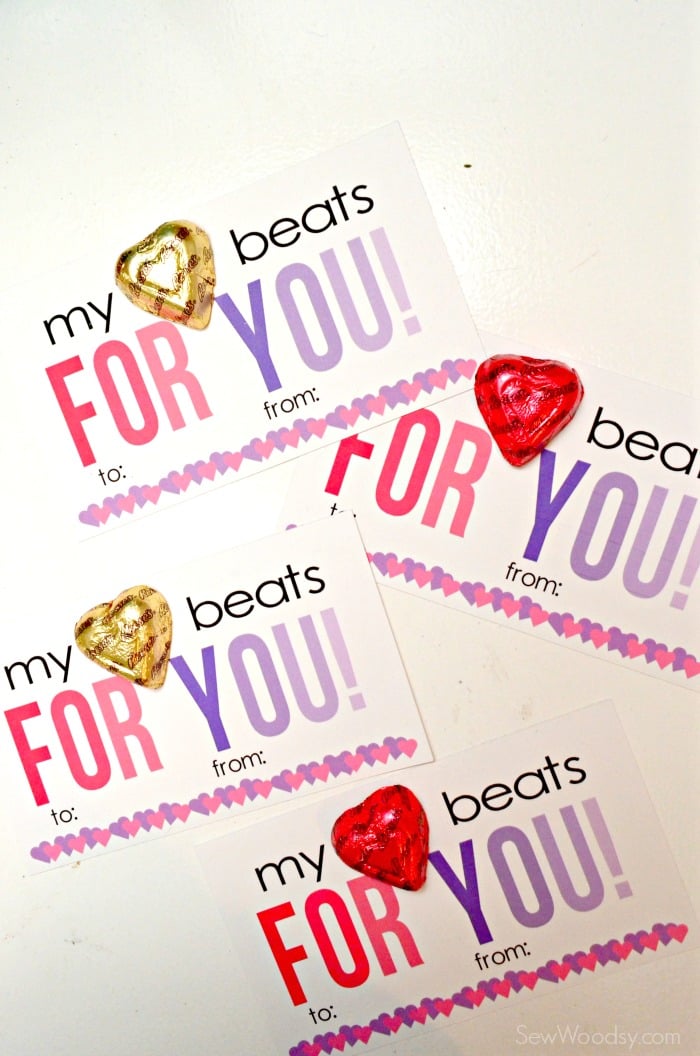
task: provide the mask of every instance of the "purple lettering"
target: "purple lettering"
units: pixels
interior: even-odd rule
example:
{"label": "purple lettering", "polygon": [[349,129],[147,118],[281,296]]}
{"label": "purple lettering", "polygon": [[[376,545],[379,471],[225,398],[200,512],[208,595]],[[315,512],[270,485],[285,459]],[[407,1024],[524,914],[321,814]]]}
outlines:
{"label": "purple lettering", "polygon": [[195,702],[202,712],[210,728],[217,750],[224,750],[231,746],[220,717],[214,646],[208,646],[201,649],[205,688],[203,688],[194,676],[189,666],[182,656],[171,657],[170,664],[180,678]]}
{"label": "purple lettering", "polygon": [[307,615],[300,617],[299,622],[314,668],[319,680],[323,701],[319,704],[313,704],[287,629],[283,623],[272,627],[272,632],[279,650],[299,708],[304,716],[314,722],[326,721],[334,716],[338,709],[338,693],[311,616]]}
{"label": "purple lettering", "polygon": [[461,863],[465,882],[461,881],[440,851],[434,851],[429,854],[429,860],[454,896],[468,915],[477,939],[480,944],[492,941],[493,937],[481,908],[472,839],[460,842]]}
{"label": "purple lettering", "polygon": [[[607,576],[615,564],[637,503],[638,489],[634,480],[626,474],[612,471],[599,479],[591,495],[580,526],[572,547],[570,562],[575,573],[583,579],[592,580],[599,580]],[[614,490],[620,491],[620,503],[602,553],[597,562],[589,562],[587,556],[594,534],[609,494]]]}
{"label": "purple lettering", "polygon": [[628,592],[637,597],[648,598],[656,596],[667,583],[672,567],[683,540],[697,501],[694,497],[683,495],[668,537],[654,573],[650,579],[643,581],[640,577],[640,570],[668,494],[668,489],[654,486],[624,568],[623,583]]}
{"label": "purple lettering", "polygon": [[591,465],[578,460],[555,495],[552,494],[554,472],[556,457],[554,452],[543,450],[540,456],[538,484],[534,525],[523,554],[524,559],[537,560],[551,525]]}
{"label": "purple lettering", "polygon": [[[263,640],[254,634],[244,634],[232,639],[228,652],[230,665],[249,719],[256,731],[265,736],[275,736],[285,731],[289,725],[290,717],[288,705],[273,661],[267,646]],[[274,718],[268,719],[263,716],[244,658],[245,651],[249,651],[254,655],[267,688],[274,711]]]}
{"label": "purple lettering", "polygon": [[364,328],[336,255],[333,249],[324,251],[320,255],[350,335],[357,347],[367,351],[379,350],[387,345],[392,337],[393,329],[391,318],[361,238],[353,238],[347,243],[375,318],[376,328],[373,333],[368,333]]}
{"label": "purple lettering", "polygon": [[248,284],[248,292],[253,324],[252,328],[227,293],[215,297],[215,301],[254,357],[259,368],[268,391],[272,392],[282,387],[279,377],[270,357],[260,280],[256,280]]}
{"label": "purple lettering", "polygon": [[588,886],[587,894],[580,895],[576,891],[549,822],[545,815],[537,815],[532,820],[557,884],[565,902],[574,910],[584,912],[592,910],[601,904],[604,898],[604,886],[573,806],[566,806],[559,809]]}
{"label": "purple lettering", "polygon": [[[488,852],[511,911],[518,922],[527,927],[539,927],[549,922],[553,915],[554,909],[552,897],[528,837],[519,828],[512,826],[503,826],[493,831],[488,840]],[[523,868],[531,884],[537,903],[537,909],[533,911],[527,910],[504,852],[505,844],[512,844],[521,859]]]}
{"label": "purple lettering", "polygon": [[[283,268],[277,276],[276,289],[279,300],[301,357],[310,368],[317,371],[326,371],[336,366],[342,355],[342,342],[318,278],[311,268],[301,263],[294,263]],[[300,282],[304,288],[327,346],[325,351],[321,353],[315,351],[291,288],[294,281]]]}

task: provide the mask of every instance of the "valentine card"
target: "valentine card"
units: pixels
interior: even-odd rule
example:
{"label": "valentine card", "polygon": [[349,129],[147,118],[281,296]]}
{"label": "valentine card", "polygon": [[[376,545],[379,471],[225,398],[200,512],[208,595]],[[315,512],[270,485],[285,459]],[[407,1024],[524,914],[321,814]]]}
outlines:
{"label": "valentine card", "polygon": [[[264,993],[270,1015],[260,1018],[261,1050],[299,1056],[339,1052],[361,1040],[363,1051],[492,1010],[519,1005],[537,995],[653,962],[697,942],[697,923],[613,706],[604,702],[402,774],[399,780],[421,803],[429,824],[426,882],[417,891],[407,890],[351,868],[335,853],[330,836],[336,821],[350,807],[361,805],[352,825],[370,866],[385,837],[364,799],[383,786],[386,810],[402,809],[407,798],[381,779],[320,799],[284,816],[198,845],[200,862],[232,937],[232,948],[244,955],[252,1002]],[[412,818],[404,816],[394,842],[415,834]]]}
{"label": "valentine card", "polygon": [[[397,423],[346,436],[341,443],[295,465],[283,523],[296,523],[347,508],[356,512],[377,579],[382,583],[610,661],[696,689],[700,672],[697,637],[700,609],[694,583],[700,557],[698,485],[697,407],[690,399],[590,365],[576,365],[586,393],[573,419],[534,460],[515,468],[500,453],[471,392],[404,415]],[[530,349],[484,335],[488,355],[538,356]]]}
{"label": "valentine card", "polygon": [[[212,203],[183,205],[185,219],[163,223],[165,217],[125,221],[124,245],[105,248],[93,258],[45,279],[33,276],[27,291],[13,291],[4,313],[7,343],[22,349],[28,370],[14,382],[18,404],[29,409],[28,426],[41,421],[41,450],[53,479],[60,476],[60,513],[85,537],[331,443],[356,424],[387,420],[468,387],[482,349],[400,128],[394,124]],[[192,293],[179,314],[172,305]],[[119,256],[119,286],[114,278]]]}
{"label": "valentine card", "polygon": [[[61,864],[246,811],[431,759],[431,752],[353,518],[348,516],[259,541],[158,575],[156,584],[94,583],[92,596],[59,597],[43,618],[17,619],[15,636],[3,639],[1,744],[3,793],[11,803],[28,870]],[[138,674],[138,664],[150,656],[161,688],[145,688],[114,672],[116,662]],[[75,622],[83,651],[71,640]],[[162,663],[171,636],[170,660]]]}

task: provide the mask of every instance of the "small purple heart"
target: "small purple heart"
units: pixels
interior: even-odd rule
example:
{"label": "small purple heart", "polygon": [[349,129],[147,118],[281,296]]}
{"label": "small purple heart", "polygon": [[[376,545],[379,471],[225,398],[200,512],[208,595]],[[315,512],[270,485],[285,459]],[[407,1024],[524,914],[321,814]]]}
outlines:
{"label": "small purple heart", "polygon": [[293,422],[293,428],[296,429],[300,436],[304,441],[308,441],[311,434],[307,424],[307,420],[298,419]]}
{"label": "small purple heart", "polygon": [[409,402],[408,398],[401,390],[399,385],[390,386],[385,384],[379,391],[379,395],[385,399],[388,406],[392,410],[397,404],[401,403],[405,405]]}
{"label": "small purple heart", "polygon": [[557,983],[559,982],[559,978],[552,970],[552,965],[556,965],[557,962],[553,961],[549,961],[545,966],[540,966],[537,970],[538,977],[546,981]]}
{"label": "small purple heart", "polygon": [[120,517],[123,511],[119,501],[127,498],[121,493],[113,497],[107,497],[104,501],[103,508],[109,509],[114,516]]}
{"label": "small purple heart", "polygon": [[585,956],[584,951],[578,951],[574,954],[567,954],[562,959],[562,963],[567,964],[575,973],[580,975],[582,973],[583,969],[578,959]]}
{"label": "small purple heart", "polygon": [[398,759],[402,753],[397,740],[393,737],[389,736],[384,738],[383,745],[389,748],[390,753],[394,759]]}
{"label": "small purple heart", "polygon": [[684,648],[678,646],[675,650],[675,657],[672,666],[672,670],[677,671],[682,669],[688,654]]}
{"label": "small purple heart", "polygon": [[336,428],[339,428],[343,430],[347,430],[348,424],[340,415],[340,410],[344,408],[339,407],[335,410],[326,415],[326,425]]}
{"label": "small purple heart", "polygon": [[255,438],[251,443],[242,447],[240,452],[243,458],[261,462],[262,460],[262,454],[257,451],[254,446],[257,443],[261,443],[260,438]]}
{"label": "small purple heart", "polygon": [[376,742],[373,742],[366,746],[358,746],[355,754],[362,755],[368,765],[373,766],[377,762],[373,752],[380,747]]}
{"label": "small purple heart", "polygon": [[655,657],[655,653],[658,648],[666,649],[665,645],[661,645],[652,639],[646,638],[642,644],[646,647],[645,659],[648,664],[654,661]]}
{"label": "small purple heart", "polygon": [[441,566],[433,566],[431,570],[432,576],[431,585],[431,590],[435,590],[441,588],[445,573]]}
{"label": "small purple heart", "polygon": [[147,500],[141,488],[137,486],[131,486],[129,490],[128,494],[133,497],[137,505],[141,508],[146,504]]}
{"label": "small purple heart", "polygon": [[395,558],[396,554],[383,554],[378,552],[372,555],[372,563],[383,576],[387,576],[387,563],[390,558]]}
{"label": "small purple heart", "polygon": [[467,995],[464,990],[462,990],[452,995],[451,999],[455,1004],[465,1008],[472,1009],[474,1006],[473,1002]]}
{"label": "small purple heart", "polygon": [[80,829],[79,835],[84,838],[87,846],[91,849],[96,845],[96,841],[93,835],[92,829],[85,827]]}
{"label": "small purple heart", "polygon": [[619,964],[621,957],[615,952],[610,943],[605,945],[595,944],[591,946],[591,952],[595,954],[601,966],[603,966],[611,960]]}
{"label": "small purple heart", "polygon": [[590,640],[592,630],[602,630],[602,625],[592,623],[588,618],[584,617],[578,621],[581,626],[580,637],[582,642],[584,643]]}
{"label": "small purple heart", "polygon": [[281,431],[271,431],[266,434],[266,439],[270,442],[272,442],[275,448],[281,451],[284,451],[286,446],[284,442],[281,438]]}
{"label": "small purple heart", "polygon": [[453,360],[444,360],[441,365],[441,370],[443,370],[447,373],[449,380],[453,383],[458,382],[461,376]]}
{"label": "small purple heart", "polygon": [[437,1018],[439,1012],[434,1002],[434,1000],[426,997],[419,1002],[421,1007],[426,1009],[429,1016],[433,1019]]}
{"label": "small purple heart", "polygon": [[112,822],[109,827],[109,831],[114,835],[125,839],[129,839],[129,835],[122,827],[121,821],[127,819],[120,819],[120,822]]}
{"label": "small purple heart", "polygon": [[175,822],[176,818],[172,808],[172,804],[166,803],[161,803],[158,808],[165,818],[167,822],[171,825]]}
{"label": "small purple heart", "polygon": [[622,633],[618,627],[613,626],[609,628],[610,638],[608,645],[608,651],[617,651],[623,656],[628,656],[628,644],[630,636]]}
{"label": "small purple heart", "polygon": [[500,588],[496,587],[492,587],[489,592],[492,594],[492,607],[494,611],[499,611],[502,606],[502,601],[504,594]]}
{"label": "small purple heart", "polygon": [[433,386],[428,379],[427,373],[423,372],[418,372],[413,375],[412,381],[421,385],[425,392],[429,393],[432,392]]}
{"label": "small purple heart", "polygon": [[475,605],[475,585],[466,581],[460,584],[460,592],[467,602],[471,605]]}
{"label": "small purple heart", "polygon": [[197,797],[189,801],[189,805],[192,810],[200,814],[205,815],[209,815],[209,810],[206,805],[201,802],[201,797]]}
{"label": "small purple heart", "polygon": [[337,777],[342,773],[350,774],[352,772],[342,756],[328,755],[324,756],[323,762],[328,766],[333,777]]}
{"label": "small purple heart", "polygon": [[317,1045],[325,1052],[330,1054],[335,1046],[336,1035],[329,1031],[326,1035],[316,1035],[313,1039],[313,1043]]}
{"label": "small purple heart", "polygon": [[668,932],[666,926],[660,923],[656,923],[652,928],[651,931],[659,936],[659,938],[663,945],[668,945],[671,941],[671,937]]}

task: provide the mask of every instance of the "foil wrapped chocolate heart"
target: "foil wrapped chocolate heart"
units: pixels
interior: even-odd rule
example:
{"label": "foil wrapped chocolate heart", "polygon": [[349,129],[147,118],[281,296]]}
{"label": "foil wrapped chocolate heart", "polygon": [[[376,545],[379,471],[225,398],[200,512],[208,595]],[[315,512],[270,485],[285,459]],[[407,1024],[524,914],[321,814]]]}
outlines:
{"label": "foil wrapped chocolate heart", "polygon": [[75,627],[75,641],[81,651],[90,659],[109,671],[147,688],[159,688],[165,682],[172,638],[172,619],[170,607],[163,595],[153,588],[139,584],[122,592],[111,601],[98,604],[83,615]]}
{"label": "foil wrapped chocolate heart", "polygon": [[204,230],[190,221],[177,220],[164,223],[140,242],[121,253],[116,264],[115,275],[117,286],[139,308],[168,320],[196,329],[205,329],[209,323],[212,311],[215,281],[214,259],[210,239]]}
{"label": "foil wrapped chocolate heart", "polygon": [[342,861],[352,868],[394,886],[410,890],[418,890],[425,883],[428,860],[429,834],[428,819],[417,797],[405,786],[393,785],[379,788],[359,804],[345,811],[334,823],[331,838],[333,847]]}
{"label": "foil wrapped chocolate heart", "polygon": [[537,456],[572,419],[585,392],[580,378],[575,370],[558,361],[522,356],[496,355],[482,362],[477,369],[474,388],[477,404],[489,430],[506,460],[514,466],[522,466]]}

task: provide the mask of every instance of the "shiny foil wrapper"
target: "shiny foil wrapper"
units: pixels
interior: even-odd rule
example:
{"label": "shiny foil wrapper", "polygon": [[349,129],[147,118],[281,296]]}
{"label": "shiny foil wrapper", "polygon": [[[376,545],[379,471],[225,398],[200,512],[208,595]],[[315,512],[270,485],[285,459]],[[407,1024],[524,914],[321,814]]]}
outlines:
{"label": "shiny foil wrapper", "polygon": [[331,841],[336,852],[343,862],[359,872],[397,887],[415,891],[422,887],[426,880],[429,848],[429,829],[427,816],[417,797],[406,786],[394,785],[377,789],[361,803],[345,811],[336,821],[332,830]]}
{"label": "shiny foil wrapper", "polygon": [[176,220],[164,223],[144,239],[121,253],[116,264],[115,276],[117,287],[138,307],[161,318],[195,329],[205,329],[210,322],[216,280],[212,246],[208,234],[192,221]]}
{"label": "shiny foil wrapper", "polygon": [[491,434],[505,459],[512,465],[521,466],[534,459],[573,418],[584,395],[583,383],[575,370],[558,361],[517,355],[498,355],[481,362],[475,376],[474,391],[478,407]]}
{"label": "shiny foil wrapper", "polygon": [[75,627],[75,640],[78,647],[88,658],[107,670],[146,688],[158,688],[163,685],[166,677],[172,639],[172,619],[170,607],[163,595],[153,588],[139,584],[122,592],[110,602],[98,604],[83,615]]}

